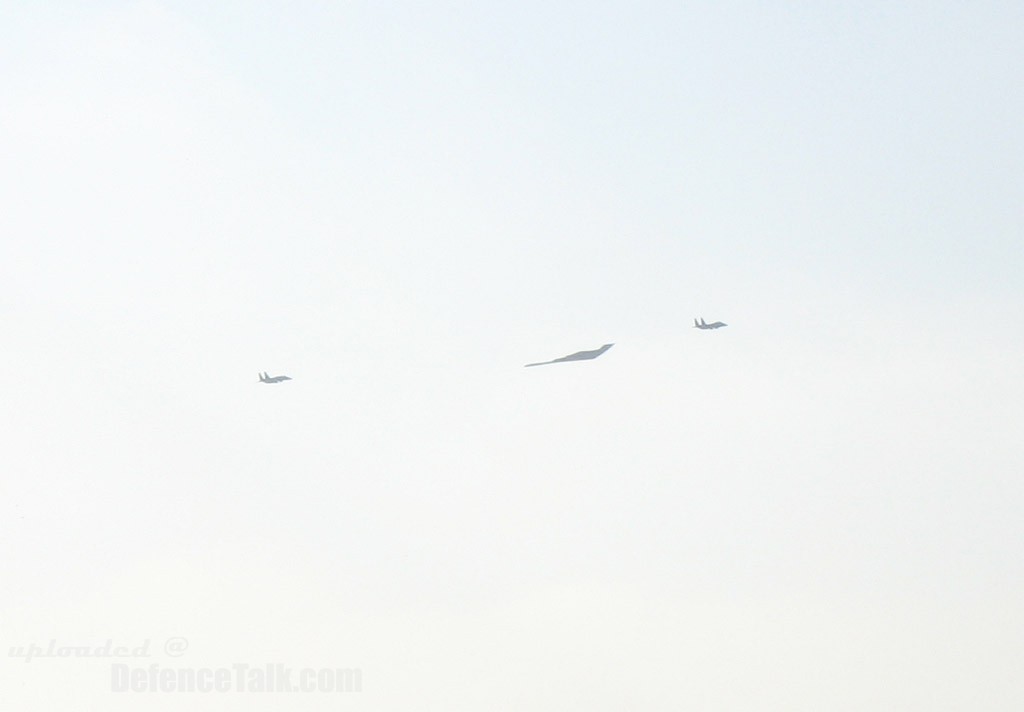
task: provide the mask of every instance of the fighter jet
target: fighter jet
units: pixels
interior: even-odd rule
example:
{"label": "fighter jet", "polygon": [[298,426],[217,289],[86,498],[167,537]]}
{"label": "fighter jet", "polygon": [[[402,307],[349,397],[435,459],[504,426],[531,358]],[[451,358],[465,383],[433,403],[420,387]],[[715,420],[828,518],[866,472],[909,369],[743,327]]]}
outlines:
{"label": "fighter jet", "polygon": [[278,383],[283,381],[292,380],[291,377],[284,375],[269,377],[265,371],[264,373],[259,374],[261,384],[262,383],[266,383],[271,384]]}
{"label": "fighter jet", "polygon": [[728,325],[724,322],[718,321],[708,324],[701,317],[699,323],[695,317],[694,322],[694,328],[703,329],[703,330],[712,329],[717,329]]}
{"label": "fighter jet", "polygon": [[572,354],[549,361],[527,364],[526,367],[544,365],[562,362],[586,360],[595,359],[613,346],[615,344],[606,344],[595,350],[577,352]]}

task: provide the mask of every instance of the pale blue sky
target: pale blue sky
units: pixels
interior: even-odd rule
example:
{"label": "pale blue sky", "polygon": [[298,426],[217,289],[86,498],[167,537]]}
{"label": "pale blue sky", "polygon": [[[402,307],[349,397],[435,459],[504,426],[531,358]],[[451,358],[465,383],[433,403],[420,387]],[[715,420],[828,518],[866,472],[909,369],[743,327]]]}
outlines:
{"label": "pale blue sky", "polygon": [[[361,667],[364,693],[288,697],[291,710],[511,710],[1019,710],[1024,703],[1021,664],[1024,366],[1022,67],[1024,7],[1011,3],[794,4],[784,9],[763,3],[152,3],[0,3],[0,308],[6,339],[2,511],[4,647],[188,638],[186,656],[140,661],[193,667],[277,662],[296,667]],[[0,703],[6,709],[139,708],[138,695],[110,693],[109,661],[7,659]],[[279,695],[147,695],[146,709],[280,709]],[[523,364],[616,342],[600,360],[523,370]],[[715,333],[690,329],[695,315],[730,323]],[[257,371],[292,375],[288,384],[261,386]]]}

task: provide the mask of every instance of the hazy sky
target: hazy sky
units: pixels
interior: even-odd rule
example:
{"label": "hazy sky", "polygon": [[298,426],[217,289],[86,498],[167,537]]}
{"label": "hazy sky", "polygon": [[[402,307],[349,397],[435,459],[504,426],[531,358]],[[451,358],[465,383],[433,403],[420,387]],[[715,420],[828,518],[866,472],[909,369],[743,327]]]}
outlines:
{"label": "hazy sky", "polygon": [[[1024,240],[1024,5],[1014,2],[797,3],[729,2],[153,2],[0,2],[0,315],[4,339],[0,705],[5,709],[303,710],[836,712],[977,710],[1015,712],[1024,707]],[[296,668],[360,668],[362,693],[112,693],[111,664],[192,668],[277,663]],[[147,659],[21,659],[18,646],[135,646],[151,640]],[[598,360],[524,369],[523,364],[616,343]],[[714,333],[690,328],[695,316],[730,324]],[[258,371],[294,377],[280,386],[257,383]],[[166,656],[164,642],[187,638],[185,655]]]}

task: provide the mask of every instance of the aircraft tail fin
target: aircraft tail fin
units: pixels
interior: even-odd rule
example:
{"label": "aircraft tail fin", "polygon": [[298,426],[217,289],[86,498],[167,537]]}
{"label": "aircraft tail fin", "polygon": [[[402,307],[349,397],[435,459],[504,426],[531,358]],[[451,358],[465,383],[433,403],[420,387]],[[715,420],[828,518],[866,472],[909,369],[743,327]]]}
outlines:
{"label": "aircraft tail fin", "polygon": [[697,318],[694,318],[694,328],[699,328],[699,324]]}
{"label": "aircraft tail fin", "polygon": [[705,326],[707,325],[703,317],[701,317],[701,326]]}

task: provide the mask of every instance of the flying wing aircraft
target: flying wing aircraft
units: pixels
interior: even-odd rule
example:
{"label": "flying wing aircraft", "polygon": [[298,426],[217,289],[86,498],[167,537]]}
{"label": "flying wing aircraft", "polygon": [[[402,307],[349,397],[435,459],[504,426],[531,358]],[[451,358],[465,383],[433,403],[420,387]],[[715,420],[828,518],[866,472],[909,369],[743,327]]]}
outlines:
{"label": "flying wing aircraft", "polygon": [[706,323],[703,318],[700,318],[699,324],[697,319],[695,317],[694,322],[694,328],[706,330],[711,329],[717,329],[728,325],[724,322],[718,321],[714,322],[710,324]]}
{"label": "flying wing aircraft", "polygon": [[598,349],[586,351],[581,351],[549,361],[527,364],[526,367],[544,365],[562,362],[586,360],[595,359],[613,346],[615,344],[605,344]]}
{"label": "flying wing aircraft", "polygon": [[283,381],[292,380],[290,376],[284,375],[271,377],[265,372],[260,374],[259,373],[261,383],[267,383],[271,384],[278,383]]}

